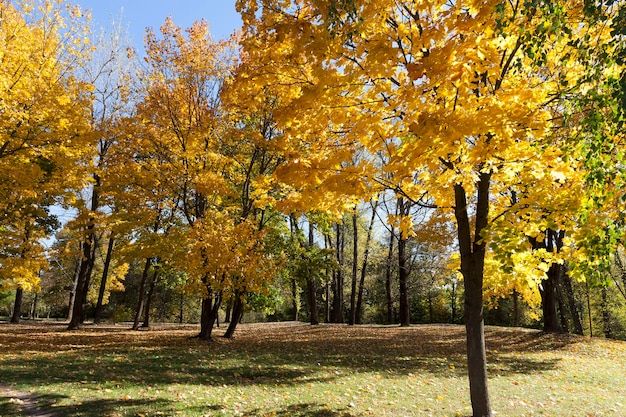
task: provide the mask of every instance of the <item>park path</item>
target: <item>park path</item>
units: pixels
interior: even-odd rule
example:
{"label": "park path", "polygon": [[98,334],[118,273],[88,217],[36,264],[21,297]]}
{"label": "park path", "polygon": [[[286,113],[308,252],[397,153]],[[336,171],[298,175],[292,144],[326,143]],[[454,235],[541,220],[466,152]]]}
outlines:
{"label": "park path", "polygon": [[17,405],[23,416],[28,417],[56,417],[52,412],[39,408],[37,396],[25,392],[14,390],[0,384],[0,397],[8,398],[11,402]]}

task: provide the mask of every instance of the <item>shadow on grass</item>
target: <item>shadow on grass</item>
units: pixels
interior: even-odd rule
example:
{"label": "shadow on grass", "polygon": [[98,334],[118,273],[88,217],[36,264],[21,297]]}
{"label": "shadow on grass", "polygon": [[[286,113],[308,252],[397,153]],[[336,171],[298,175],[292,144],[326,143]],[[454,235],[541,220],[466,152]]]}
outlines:
{"label": "shadow on grass", "polygon": [[[324,405],[315,403],[305,403],[301,404],[294,404],[278,410],[268,410],[254,409],[243,412],[243,415],[246,415],[262,417],[266,416],[279,417],[353,417],[357,415],[348,412],[343,409],[331,409]],[[222,406],[211,406],[207,407],[191,407],[197,413],[205,413],[210,410],[211,415],[230,415],[228,410],[222,410]]]}
{"label": "shadow on grass", "polygon": [[[0,325],[0,344],[17,359],[1,362],[0,371],[4,382],[35,387],[50,383],[83,383],[86,389],[134,386],[159,386],[177,384],[197,384],[208,386],[264,385],[269,387],[331,381],[344,373],[380,373],[386,375],[401,375],[429,373],[445,377],[466,377],[465,334],[463,326],[435,325],[421,325],[402,328],[391,326],[353,326],[331,325],[311,326],[293,323],[243,326],[235,339],[226,341],[221,339],[208,343],[188,338],[198,330],[194,328],[169,328],[154,331],[132,332],[119,326],[90,326],[79,332],[67,333],[61,325],[20,327]],[[503,376],[547,372],[558,367],[558,359],[541,360],[522,355],[510,355],[530,351],[548,351],[561,348],[578,341],[577,337],[545,335],[538,332],[515,329],[488,328],[486,334],[489,353],[489,371]]]}
{"label": "shadow on grass", "polygon": [[[402,329],[394,326],[345,326],[333,325],[311,326],[294,324],[285,326],[247,325],[234,340],[208,343],[188,338],[195,330],[167,329],[163,331],[133,332],[115,326],[103,327],[94,326],[78,333],[65,332],[61,325],[29,327],[0,326],[0,340],[4,353],[12,352],[20,357],[20,362],[5,362],[1,370],[7,382],[38,383],[47,380],[63,382],[80,381],[108,382],[117,384],[139,382],[154,384],[188,383],[215,384],[252,384],[297,383],[305,377],[308,384],[317,372],[325,368],[340,368],[358,372],[378,372],[404,374],[422,372],[453,376],[465,374],[465,335],[463,326],[420,325]],[[497,362],[502,354],[557,349],[578,341],[576,337],[546,335],[537,332],[514,329],[489,328],[486,335],[490,362]],[[514,359],[501,359],[519,363],[505,367],[507,373],[552,370],[556,364],[552,362],[525,363],[528,359],[522,357]],[[26,351],[43,355],[21,355]],[[54,357],[47,354],[54,345]]]}
{"label": "shadow on grass", "polygon": [[15,417],[22,416],[16,403],[12,403],[10,399],[0,397],[0,416],[9,417]]}

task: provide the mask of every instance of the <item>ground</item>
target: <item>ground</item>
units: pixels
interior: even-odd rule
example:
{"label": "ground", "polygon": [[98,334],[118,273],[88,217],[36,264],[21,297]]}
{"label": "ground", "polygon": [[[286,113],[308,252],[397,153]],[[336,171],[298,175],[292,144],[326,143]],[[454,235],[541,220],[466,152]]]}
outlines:
{"label": "ground", "polygon": [[[395,416],[468,416],[471,412],[466,378],[464,327],[448,325],[381,326],[311,325],[300,323],[266,323],[241,325],[232,341],[220,337],[224,329],[216,329],[213,342],[204,342],[192,337],[199,331],[196,326],[158,325],[146,331],[129,331],[129,325],[85,325],[81,331],[67,332],[62,323],[32,322],[17,326],[0,322],[0,415],[6,417],[29,416],[214,416],[306,416],[310,417]],[[486,330],[492,405],[498,416],[624,416],[626,411],[626,343],[564,335],[545,335],[537,331],[493,327]]]}

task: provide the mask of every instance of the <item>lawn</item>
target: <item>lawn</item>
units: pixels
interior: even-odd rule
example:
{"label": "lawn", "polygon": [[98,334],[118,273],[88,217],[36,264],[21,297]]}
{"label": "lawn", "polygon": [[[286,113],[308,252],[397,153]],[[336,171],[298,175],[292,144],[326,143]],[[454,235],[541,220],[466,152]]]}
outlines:
{"label": "lawn", "polygon": [[[463,327],[446,325],[416,325],[412,327],[323,325],[313,327],[301,323],[243,324],[231,341],[218,337],[210,343],[191,338],[199,329],[188,326],[159,325],[147,331],[133,332],[123,325],[88,325],[76,332],[65,332],[63,324],[33,323],[18,326],[0,323],[0,382],[7,396],[0,398],[0,415],[7,417],[30,415],[21,399],[11,397],[5,389],[33,394],[40,406],[58,416],[316,416],[467,416],[471,414],[466,374]],[[486,330],[492,404],[497,416],[626,416],[626,343],[570,336],[544,335],[535,331],[491,327]],[[215,334],[220,336],[224,329],[216,329]]]}

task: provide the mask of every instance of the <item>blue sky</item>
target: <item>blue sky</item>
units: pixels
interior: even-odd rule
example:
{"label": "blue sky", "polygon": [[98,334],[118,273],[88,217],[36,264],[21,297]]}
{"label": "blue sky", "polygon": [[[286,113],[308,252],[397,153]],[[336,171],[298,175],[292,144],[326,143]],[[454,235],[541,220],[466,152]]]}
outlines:
{"label": "blue sky", "polygon": [[70,3],[79,4],[84,9],[91,9],[94,27],[109,28],[113,17],[119,18],[122,8],[125,23],[137,49],[143,49],[143,37],[146,27],[152,27],[156,32],[168,16],[172,17],[175,24],[184,28],[188,27],[195,21],[203,18],[210,23],[210,30],[215,39],[228,37],[233,31],[241,26],[241,20],[239,15],[235,10],[235,0],[74,0]]}

